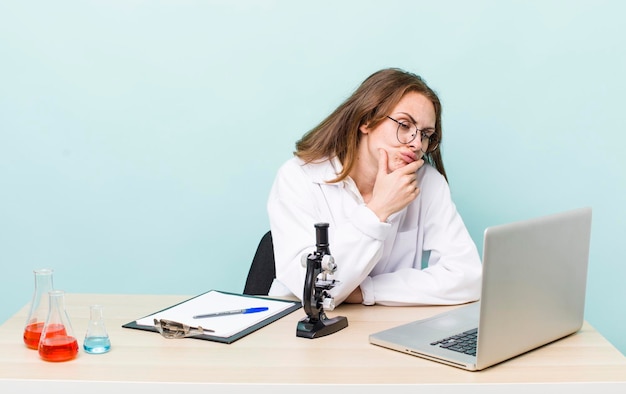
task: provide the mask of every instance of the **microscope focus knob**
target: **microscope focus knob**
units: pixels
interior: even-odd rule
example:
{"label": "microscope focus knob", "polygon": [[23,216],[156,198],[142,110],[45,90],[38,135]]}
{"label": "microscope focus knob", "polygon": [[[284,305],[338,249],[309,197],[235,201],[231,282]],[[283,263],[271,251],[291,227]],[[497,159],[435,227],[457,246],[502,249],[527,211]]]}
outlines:
{"label": "microscope focus knob", "polygon": [[301,263],[302,267],[306,268],[308,264],[308,254],[303,254],[301,257]]}
{"label": "microscope focus knob", "polygon": [[326,310],[331,311],[335,309],[335,302],[333,297],[328,297],[323,300],[323,306],[324,310]]}
{"label": "microscope focus knob", "polygon": [[332,255],[323,255],[321,266],[322,270],[326,272],[331,274],[335,272],[337,268],[337,266],[334,259]]}

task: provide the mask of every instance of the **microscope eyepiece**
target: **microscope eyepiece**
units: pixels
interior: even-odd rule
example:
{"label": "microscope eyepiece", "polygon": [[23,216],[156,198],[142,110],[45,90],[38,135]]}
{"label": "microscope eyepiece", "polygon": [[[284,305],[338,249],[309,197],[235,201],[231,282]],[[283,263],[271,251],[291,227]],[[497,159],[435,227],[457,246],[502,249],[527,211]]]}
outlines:
{"label": "microscope eyepiece", "polygon": [[317,223],[316,225],[315,223],[316,235],[316,245],[318,249],[322,248],[325,249],[327,248],[329,244],[328,237],[328,232],[329,224],[327,223]]}

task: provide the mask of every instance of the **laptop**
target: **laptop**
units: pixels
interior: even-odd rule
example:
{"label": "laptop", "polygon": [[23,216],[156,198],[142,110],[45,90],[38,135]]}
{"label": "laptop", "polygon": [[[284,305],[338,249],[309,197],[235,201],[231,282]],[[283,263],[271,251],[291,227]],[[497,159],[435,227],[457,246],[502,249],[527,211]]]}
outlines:
{"label": "laptop", "polygon": [[592,213],[591,208],[583,208],[546,216],[487,228],[484,233],[482,290],[480,301],[465,305],[429,318],[412,322],[370,335],[369,340],[372,344],[472,371],[481,370],[564,337],[579,330],[583,323]]}

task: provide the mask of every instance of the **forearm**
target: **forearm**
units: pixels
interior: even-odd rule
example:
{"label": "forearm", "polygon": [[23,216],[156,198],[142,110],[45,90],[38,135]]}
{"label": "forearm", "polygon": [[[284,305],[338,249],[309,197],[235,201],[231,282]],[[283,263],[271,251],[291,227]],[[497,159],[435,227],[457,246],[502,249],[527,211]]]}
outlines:
{"label": "forearm", "polygon": [[375,276],[370,279],[371,290],[376,304],[393,306],[412,305],[447,305],[458,304],[477,300],[480,296],[481,264],[472,258],[470,261],[436,265],[425,269],[408,268]]}

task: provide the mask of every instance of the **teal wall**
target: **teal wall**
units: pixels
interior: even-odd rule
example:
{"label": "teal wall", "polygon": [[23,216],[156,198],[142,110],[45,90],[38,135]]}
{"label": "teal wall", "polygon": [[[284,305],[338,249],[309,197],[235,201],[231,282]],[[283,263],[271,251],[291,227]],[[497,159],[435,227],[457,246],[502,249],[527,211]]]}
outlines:
{"label": "teal wall", "polygon": [[268,228],[265,201],[278,165],[291,156],[295,140],[338,105],[366,76],[383,67],[401,67],[422,75],[443,99],[445,140],[443,152],[455,201],[480,248],[484,227],[582,206],[594,207],[586,319],[613,343],[626,353],[625,277],[626,161],[625,155],[626,31],[622,24],[626,1],[361,1],[195,1],[190,0],[2,1],[0,5],[0,321],[4,321],[29,301],[33,287],[32,269],[47,266],[55,269],[55,286],[70,292],[195,294],[213,288],[240,292],[259,238]]}

